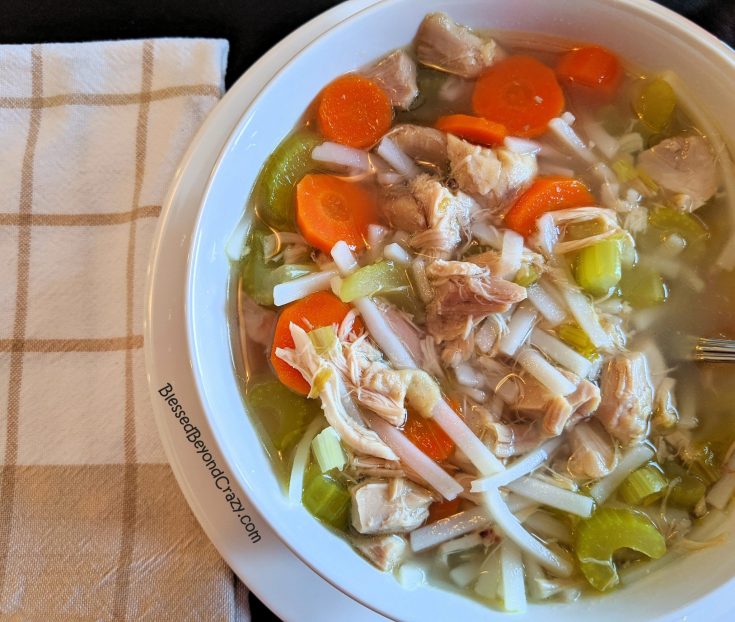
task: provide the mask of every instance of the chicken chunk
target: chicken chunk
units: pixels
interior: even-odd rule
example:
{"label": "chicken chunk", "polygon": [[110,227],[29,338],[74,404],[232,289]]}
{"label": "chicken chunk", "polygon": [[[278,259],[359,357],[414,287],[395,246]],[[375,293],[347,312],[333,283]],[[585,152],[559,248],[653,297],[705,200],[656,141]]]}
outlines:
{"label": "chicken chunk", "polygon": [[393,106],[406,110],[409,109],[418,94],[418,88],[416,78],[417,71],[415,63],[404,50],[396,50],[365,71],[364,75],[379,84],[387,94]]}
{"label": "chicken chunk", "polygon": [[569,472],[576,477],[587,479],[595,479],[605,476],[611,472],[617,464],[618,457],[614,441],[598,421],[591,419],[580,423],[571,429],[568,436],[571,452],[567,465]]}
{"label": "chicken chunk", "polygon": [[601,402],[595,414],[608,432],[626,446],[641,440],[646,434],[652,412],[653,390],[647,360],[645,354],[632,352],[630,353],[617,355],[608,360],[603,367],[600,384],[601,392]]}
{"label": "chicken chunk", "polygon": [[670,191],[688,196],[692,199],[691,210],[697,209],[713,196],[718,187],[718,176],[714,157],[706,140],[698,135],[678,135],[664,140],[638,155],[638,166],[661,186]]}
{"label": "chicken chunk", "polygon": [[392,141],[406,154],[420,163],[432,165],[441,172],[448,171],[447,135],[443,132],[434,128],[410,124],[398,124],[388,134]]}
{"label": "chicken chunk", "polygon": [[525,288],[498,277],[492,276],[489,270],[468,262],[449,261],[437,260],[427,267],[426,273],[435,289],[435,296],[427,308],[427,330],[438,342],[449,341],[458,338],[466,338],[468,334],[468,326],[478,323],[492,313],[507,311],[511,305],[526,298]]}
{"label": "chicken chunk", "polygon": [[488,67],[492,65],[500,51],[493,40],[485,40],[476,35],[468,28],[454,22],[445,13],[431,13],[424,18],[417,33],[416,48],[418,59],[424,65],[467,78],[476,78]]}
{"label": "chicken chunk", "polygon": [[352,488],[352,525],[360,534],[405,533],[411,531],[419,526],[427,519],[429,506],[434,500],[430,492],[407,480],[399,478],[388,481],[378,480],[369,480]]}
{"label": "chicken chunk", "polygon": [[374,565],[382,571],[392,571],[402,560],[406,551],[407,543],[405,538],[395,534],[366,537],[357,537],[352,540],[354,546],[361,553]]}
{"label": "chicken chunk", "polygon": [[504,148],[486,148],[468,142],[448,134],[447,143],[451,174],[463,192],[481,196],[486,207],[495,211],[499,210],[526,187],[536,175],[538,170],[535,154],[519,154]]}
{"label": "chicken chunk", "polygon": [[411,192],[408,186],[403,184],[386,187],[383,191],[383,197],[380,203],[383,215],[391,228],[413,233],[425,230],[427,226],[426,216],[423,208]]}

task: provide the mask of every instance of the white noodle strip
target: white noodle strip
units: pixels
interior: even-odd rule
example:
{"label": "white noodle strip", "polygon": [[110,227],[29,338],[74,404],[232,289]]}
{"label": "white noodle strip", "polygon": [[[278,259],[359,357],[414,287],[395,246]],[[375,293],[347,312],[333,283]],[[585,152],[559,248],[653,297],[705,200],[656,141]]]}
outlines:
{"label": "white noodle strip", "polygon": [[592,164],[596,163],[598,160],[592,152],[584,143],[568,123],[562,118],[555,118],[549,121],[548,126],[554,135],[574,154],[587,163]]}
{"label": "white noodle strip", "polygon": [[486,509],[480,506],[473,508],[416,529],[409,534],[411,549],[416,553],[436,546],[442,543],[476,531],[480,531],[490,526],[491,522]]}
{"label": "white noodle strip", "polygon": [[542,148],[541,144],[532,140],[509,136],[506,136],[503,142],[506,148],[515,153],[522,154],[534,154],[540,152]]}
{"label": "white noodle strip", "polygon": [[555,175],[566,177],[575,177],[575,172],[573,169],[542,160],[539,162],[538,169],[539,174],[548,176]]}
{"label": "white noodle strip", "polygon": [[514,514],[517,514],[531,508],[538,509],[538,504],[534,501],[525,497],[511,493],[510,493],[505,496],[505,501],[510,512]]}
{"label": "white noodle strip", "polygon": [[585,295],[580,292],[564,287],[562,290],[562,294],[571,312],[578,324],[586,333],[595,347],[609,350],[612,346],[612,341],[610,337],[604,330],[600,324],[597,314],[594,308]]}
{"label": "white noodle strip", "polygon": [[459,384],[465,387],[481,387],[484,383],[484,375],[468,363],[461,363],[454,368],[455,378]]}
{"label": "white noodle strip", "polygon": [[527,306],[522,304],[517,308],[508,324],[508,331],[502,338],[499,343],[499,351],[509,357],[513,357],[519,349],[526,341],[530,333],[537,318],[536,311]]}
{"label": "white noodle strip", "polygon": [[311,156],[313,160],[325,163],[353,169],[362,172],[369,171],[371,167],[368,152],[336,143],[330,142],[325,142],[313,149]]}
{"label": "white noodle strip", "polygon": [[290,476],[288,496],[289,502],[293,505],[300,505],[303,491],[303,483],[305,471],[308,464],[311,445],[311,443],[314,438],[326,424],[323,417],[317,416],[310,424],[304,433],[295,450],[293,463]]}
{"label": "white noodle strip", "polygon": [[734,454],[724,466],[724,473],[721,477],[710,489],[706,496],[706,502],[720,510],[724,510],[735,492],[735,456]]}
{"label": "white noodle strip", "polygon": [[559,487],[533,477],[528,476],[506,484],[507,488],[516,494],[532,499],[543,505],[551,507],[586,518],[591,516],[594,505],[594,499]]}
{"label": "white noodle strip", "polygon": [[386,186],[402,182],[405,176],[395,172],[390,171],[388,172],[382,172],[377,174],[377,179],[380,184]]}
{"label": "white noodle strip", "polygon": [[482,565],[482,561],[476,560],[478,561],[471,561],[457,566],[449,571],[449,576],[454,584],[463,589],[469,587],[470,584],[477,579],[481,571]]}
{"label": "white noodle strip", "polygon": [[460,552],[466,551],[479,546],[484,542],[478,531],[458,538],[451,540],[440,545],[437,552],[437,561],[444,566],[448,566],[448,557],[453,554]]}
{"label": "white noodle strip", "polygon": [[612,160],[618,152],[620,147],[619,141],[607,132],[600,122],[588,121],[583,126],[588,137],[594,142],[596,147],[608,160]]}
{"label": "white noodle strip", "polygon": [[428,303],[434,298],[434,292],[426,274],[425,267],[425,260],[419,257],[414,259],[411,266],[418,294],[423,303]]}
{"label": "white noodle strip", "polygon": [[[505,485],[533,471],[546,462],[554,451],[558,448],[562,441],[561,437],[557,437],[546,442],[540,447],[530,452],[506,468],[503,472],[487,477],[474,480],[471,484],[470,491],[474,493],[478,492],[482,492]],[[513,509],[514,513],[518,511]]]}
{"label": "white noodle strip", "polygon": [[[442,428],[479,471],[484,476],[503,470],[503,465],[451,408],[443,399],[435,406],[432,415],[437,424]],[[404,344],[387,323],[382,313],[371,299],[365,297],[356,299],[353,303],[360,313],[372,337],[395,367],[401,369],[416,369],[417,365]],[[346,242],[340,241],[333,248],[331,253],[338,268],[344,276],[354,270],[357,264]]]}
{"label": "white noodle strip", "polygon": [[409,468],[446,499],[451,500],[463,491],[463,487],[436,463],[411,442],[402,432],[375,414],[370,413],[365,416],[369,425],[378,435],[394,452],[405,466]]}
{"label": "white noodle strip", "polygon": [[482,244],[489,246],[495,250],[501,250],[503,243],[503,237],[499,230],[490,224],[483,222],[477,222],[472,224],[472,236]]}
{"label": "white noodle strip", "polygon": [[500,544],[501,596],[505,610],[509,612],[521,613],[526,611],[527,605],[524,569],[520,549],[511,540],[505,540]]}
{"label": "white noodle strip", "polygon": [[576,375],[585,378],[588,374],[591,367],[591,362],[557,338],[550,334],[545,332],[538,328],[534,328],[531,334],[530,343],[536,347],[549,357],[565,367]]}
{"label": "white noodle strip", "polygon": [[566,577],[570,576],[574,568],[571,562],[552,551],[545,546],[538,540],[525,530],[508,508],[503,501],[498,490],[494,489],[482,494],[482,497],[487,506],[490,515],[504,535],[514,541],[523,551],[532,556],[545,568],[559,576]]}
{"label": "white noodle strip", "polygon": [[330,289],[332,279],[338,276],[336,270],[328,270],[328,271],[312,273],[287,282],[276,285],[273,290],[273,297],[275,306],[281,306],[305,297],[313,293]]}
{"label": "white noodle strip", "polygon": [[500,585],[500,569],[499,548],[494,548],[488,555],[483,563],[474,589],[475,593],[487,600],[495,600],[498,596]]}
{"label": "white noodle strip", "polygon": [[532,599],[539,601],[540,600],[544,600],[547,596],[545,592],[541,587],[541,582],[546,580],[546,576],[543,570],[536,560],[529,556],[524,554],[523,560],[526,571],[529,592]]}
{"label": "white noodle strip", "polygon": [[520,366],[533,376],[550,391],[554,395],[565,396],[576,391],[576,384],[572,382],[561,373],[557,368],[552,365],[538,352],[530,348],[526,347],[517,355],[517,360]]}
{"label": "white noodle strip", "polygon": [[536,511],[527,518],[523,524],[534,533],[543,538],[553,539],[564,544],[573,544],[572,536],[569,528],[561,521],[542,511]]}
{"label": "white noodle strip", "polygon": [[364,263],[374,263],[383,253],[383,248],[387,238],[391,232],[390,230],[380,225],[370,224],[367,229],[367,251],[364,258]]}
{"label": "white noodle strip", "polygon": [[390,243],[383,250],[383,254],[386,259],[393,261],[401,265],[406,266],[410,265],[412,262],[412,257],[402,246],[396,243]]}
{"label": "white noodle strip", "polygon": [[501,258],[503,273],[501,276],[507,280],[512,280],[520,268],[524,245],[524,238],[516,232],[510,229],[506,229],[503,234],[503,238],[501,254]]}
{"label": "white noodle strip", "polygon": [[631,448],[623,455],[615,469],[609,474],[596,482],[591,488],[589,492],[592,498],[599,504],[604,502],[632,472],[653,458],[654,453],[653,449],[647,445],[638,445]]}
{"label": "white noodle strip", "polygon": [[566,311],[560,306],[542,284],[538,282],[527,288],[527,296],[530,303],[534,305],[539,312],[553,328],[563,322],[567,315]]}
{"label": "white noodle strip", "polygon": [[570,125],[570,126],[574,124],[576,120],[576,116],[572,113],[569,111],[564,111],[560,116],[561,119],[566,123]]}
{"label": "white noodle strip", "polygon": [[377,154],[380,156],[399,173],[408,177],[412,178],[420,174],[420,170],[413,160],[394,143],[389,137],[385,136],[380,142],[376,150]]}

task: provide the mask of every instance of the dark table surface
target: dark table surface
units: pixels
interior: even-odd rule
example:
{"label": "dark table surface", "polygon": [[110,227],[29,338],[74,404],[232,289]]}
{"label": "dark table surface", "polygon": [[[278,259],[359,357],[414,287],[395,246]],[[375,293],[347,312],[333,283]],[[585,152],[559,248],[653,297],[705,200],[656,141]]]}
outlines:
{"label": "dark table surface", "polygon": [[[255,61],[272,46],[308,20],[338,3],[332,0],[4,0],[1,5],[3,9],[0,25],[0,43],[58,42],[170,36],[215,37],[229,39],[230,47],[226,83],[228,87]],[[663,4],[681,13],[735,47],[735,0],[660,0]],[[269,622],[278,619],[253,596],[251,596],[252,622]]]}

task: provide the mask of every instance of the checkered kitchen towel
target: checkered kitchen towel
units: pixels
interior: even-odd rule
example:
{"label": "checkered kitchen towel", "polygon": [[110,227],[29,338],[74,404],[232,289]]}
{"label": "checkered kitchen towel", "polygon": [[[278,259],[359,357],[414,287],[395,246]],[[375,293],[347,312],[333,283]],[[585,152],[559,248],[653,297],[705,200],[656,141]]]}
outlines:
{"label": "checkered kitchen towel", "polygon": [[154,424],[146,383],[142,346],[143,298],[149,251],[165,190],[193,134],[222,94],[228,42],[220,40],[170,39],[162,40],[0,47],[0,457],[0,618],[4,620],[247,620],[246,595],[194,520],[165,461]]}

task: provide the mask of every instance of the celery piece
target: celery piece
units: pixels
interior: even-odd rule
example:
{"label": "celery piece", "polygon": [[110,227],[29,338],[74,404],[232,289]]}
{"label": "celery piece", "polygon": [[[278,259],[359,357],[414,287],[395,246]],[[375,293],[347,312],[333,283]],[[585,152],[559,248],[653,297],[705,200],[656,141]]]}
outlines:
{"label": "celery piece", "polygon": [[350,302],[358,298],[369,296],[380,293],[394,291],[410,287],[410,283],[404,269],[399,268],[391,261],[384,260],[361,268],[346,278],[342,283],[340,291],[340,297],[343,302]]}
{"label": "celery piece", "polygon": [[302,497],[302,503],[311,514],[323,522],[337,529],[343,530],[347,529],[351,503],[350,492],[336,479],[327,474],[319,473],[319,468],[313,465],[307,471],[306,480]]}
{"label": "celery piece", "polygon": [[587,292],[594,296],[605,296],[617,285],[621,278],[621,257],[619,240],[614,239],[605,239],[580,250],[575,261],[575,278],[578,284]]}
{"label": "celery piece", "polygon": [[636,309],[646,308],[665,302],[668,296],[668,288],[660,274],[649,268],[640,266],[636,266],[630,270],[624,272],[620,281],[620,289],[622,297]]}
{"label": "celery piece", "polygon": [[320,469],[323,474],[333,469],[341,470],[346,463],[346,456],[342,448],[339,436],[332,426],[328,426],[312,440],[311,447]]}
{"label": "celery piece", "polygon": [[524,263],[516,274],[514,281],[517,284],[523,287],[527,288],[537,282],[541,275],[540,271],[537,267],[530,263]]}
{"label": "celery piece", "polygon": [[681,458],[687,465],[690,471],[704,480],[709,486],[717,481],[722,475],[719,458],[712,443],[706,442],[697,442],[684,449],[681,453]]}
{"label": "celery piece", "polygon": [[256,183],[257,195],[257,213],[267,224],[280,230],[294,230],[294,190],[296,185],[306,173],[316,168],[311,156],[312,149],[324,141],[316,135],[308,131],[301,131],[289,135],[270,156],[261,170]]}
{"label": "celery piece", "polygon": [[309,400],[304,397],[293,392],[275,379],[256,383],[246,391],[246,402],[254,412],[276,450],[284,454],[290,452],[302,436],[307,426],[321,411],[319,402],[315,400]]}
{"label": "celery piece", "polygon": [[590,340],[588,335],[576,324],[569,323],[559,326],[556,330],[557,336],[568,345],[584,357],[591,361],[595,361],[599,356],[598,352],[594,345]]}
{"label": "celery piece", "polygon": [[316,352],[321,356],[322,356],[331,351],[339,344],[337,333],[335,326],[331,325],[313,329],[308,335],[315,348]]}
{"label": "celery piece", "polygon": [[632,505],[648,505],[663,496],[666,492],[668,486],[668,482],[658,465],[650,464],[641,467],[631,473],[622,484],[618,490],[624,501]]}
{"label": "celery piece", "polygon": [[606,591],[617,585],[619,579],[613,556],[619,549],[627,548],[644,554],[654,559],[660,558],[666,551],[665,539],[648,517],[641,513],[629,509],[609,508],[603,507],[595,512],[591,518],[579,522],[576,531],[576,544],[575,548],[582,572],[590,584],[599,591]]}
{"label": "celery piece", "polygon": [[612,163],[612,168],[617,178],[620,183],[627,183],[637,178],[638,176],[638,172],[627,158],[621,158]]}
{"label": "celery piece", "polygon": [[708,230],[701,220],[695,215],[683,212],[675,208],[658,205],[649,209],[648,221],[650,225],[667,233],[675,232],[682,236],[687,242],[691,244],[708,238]]}
{"label": "celery piece", "polygon": [[693,510],[696,505],[706,493],[706,485],[700,477],[687,471],[683,466],[674,461],[669,461],[664,464],[664,471],[670,480],[670,488],[667,500],[670,504],[684,509]]}
{"label": "celery piece", "polygon": [[647,128],[655,132],[661,132],[667,128],[671,122],[676,105],[676,96],[673,89],[667,81],[660,78],[646,80],[633,102],[633,107],[637,115]]}

